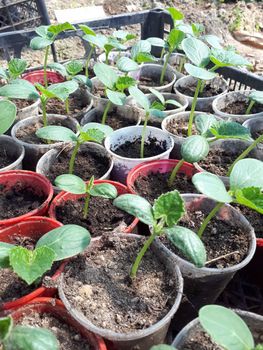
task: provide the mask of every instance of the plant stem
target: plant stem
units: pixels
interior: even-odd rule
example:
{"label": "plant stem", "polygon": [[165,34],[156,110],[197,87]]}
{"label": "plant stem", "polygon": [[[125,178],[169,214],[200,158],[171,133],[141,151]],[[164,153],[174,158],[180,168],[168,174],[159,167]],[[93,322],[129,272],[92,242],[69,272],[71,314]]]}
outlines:
{"label": "plant stem", "polygon": [[216,204],[216,205],[211,211],[205,219],[202,224],[197,233],[200,239],[202,237],[203,233],[211,219],[214,217],[219,210],[219,209],[225,204],[220,202]]}
{"label": "plant stem", "polygon": [[147,112],[146,113],[145,120],[144,122],[142,134],[141,139],[140,156],[142,158],[144,158],[144,147],[145,139],[146,129],[150,113],[149,111]]}
{"label": "plant stem", "polygon": [[73,174],[74,168],[75,159],[79,149],[80,145],[81,144],[77,141],[72,153],[69,165],[69,174]]}
{"label": "plant stem", "polygon": [[168,182],[168,186],[171,187],[173,183],[178,172],[182,166],[184,162],[184,159],[181,159],[176,165],[173,170],[169,178]]}
{"label": "plant stem", "polygon": [[185,58],[182,58],[179,63],[178,70],[179,73],[181,73],[184,65],[185,63]]}
{"label": "plant stem", "polygon": [[249,105],[247,109],[246,110],[245,114],[248,115],[246,114],[250,114],[251,110],[253,107],[256,101],[251,100]]}
{"label": "plant stem", "polygon": [[110,100],[108,101],[103,114],[102,121],[101,123],[104,125],[106,124],[107,115],[109,110],[112,105],[112,103]]}
{"label": "plant stem", "polygon": [[239,161],[246,157],[257,145],[258,144],[263,141],[263,135],[261,135],[248,147],[238,156],[229,169],[227,173],[227,176],[230,176],[231,172],[238,161]]}
{"label": "plant stem", "polygon": [[162,85],[164,80],[165,72],[166,74],[167,67],[171,53],[169,52],[166,57],[163,67],[161,74],[160,80],[160,84]]}
{"label": "plant stem", "polygon": [[94,46],[91,46],[87,59],[85,65],[85,75],[88,79],[89,75],[89,71],[88,70],[91,57],[94,51]]}
{"label": "plant stem", "polygon": [[164,55],[165,51],[165,48],[163,47],[161,52],[160,59],[162,59]]}
{"label": "plant stem", "polygon": [[109,53],[111,52],[105,52],[106,58],[105,62],[108,66],[109,62]]}
{"label": "plant stem", "polygon": [[[200,92],[202,93],[204,89],[206,81],[204,81],[206,80],[202,81],[202,86],[201,84]],[[210,72],[214,72],[215,70],[219,68],[216,64],[215,66],[214,66],[210,69],[209,70]]]}
{"label": "plant stem", "polygon": [[47,116],[46,109],[47,99],[45,98],[43,99],[41,99],[42,105],[43,122],[43,126],[46,127],[48,125],[47,120]]}
{"label": "plant stem", "polygon": [[45,50],[44,63],[43,70],[44,68],[44,83],[46,89],[48,86],[47,71],[47,63],[48,59],[49,49],[50,46],[47,46]]}
{"label": "plant stem", "polygon": [[198,78],[197,85],[194,96],[192,103],[191,110],[189,118],[188,129],[188,137],[192,135],[192,129],[194,117],[195,107],[196,109],[197,100],[199,93],[201,87],[202,81],[203,80],[199,79]]}
{"label": "plant stem", "polygon": [[90,193],[88,191],[86,194],[84,209],[83,212],[83,217],[85,220],[88,216],[89,208],[90,197]]}
{"label": "plant stem", "polygon": [[70,111],[69,110],[69,98],[66,98],[65,103],[66,114],[68,115]]}

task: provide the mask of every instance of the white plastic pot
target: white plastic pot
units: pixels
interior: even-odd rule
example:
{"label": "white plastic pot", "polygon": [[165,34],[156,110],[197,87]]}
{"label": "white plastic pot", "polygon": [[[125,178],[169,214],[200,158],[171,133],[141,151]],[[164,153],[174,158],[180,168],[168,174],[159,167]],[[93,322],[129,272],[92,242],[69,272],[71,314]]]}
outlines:
{"label": "white plastic pot", "polygon": [[[261,116],[257,117],[254,117],[246,120],[242,125],[247,128],[248,128],[253,138],[256,139],[255,133],[258,131],[263,130],[263,117]],[[263,143],[259,143],[256,148],[263,149]]]}
{"label": "white plastic pot", "polygon": [[105,108],[109,100],[106,98],[102,98],[95,95],[94,93],[95,89],[100,87],[103,91],[105,88],[104,86],[97,77],[95,77],[91,79],[92,85],[92,87],[87,89],[87,93],[90,101],[93,101],[93,107],[97,108],[95,107]]}
{"label": "white plastic pot", "polygon": [[1,149],[5,151],[8,158],[10,157],[12,159],[17,159],[5,167],[4,168],[0,168],[0,171],[5,171],[9,170],[22,169],[22,163],[25,153],[24,147],[13,140],[12,137],[5,135],[0,135],[0,145]]}
{"label": "white plastic pot", "polygon": [[[188,62],[186,55],[179,53],[172,53],[169,58],[168,63],[170,65],[174,72],[176,76],[177,80],[183,77],[187,74],[184,69],[184,63]],[[182,66],[182,71],[180,71],[177,69],[181,64]],[[164,61],[165,61],[167,57],[167,53],[164,57]]]}
{"label": "white plastic pot", "polygon": [[21,109],[17,109],[17,112],[16,121],[19,121],[24,119],[30,117],[38,116],[39,112],[40,103],[40,99],[39,99],[35,101],[35,102],[28,106]]}

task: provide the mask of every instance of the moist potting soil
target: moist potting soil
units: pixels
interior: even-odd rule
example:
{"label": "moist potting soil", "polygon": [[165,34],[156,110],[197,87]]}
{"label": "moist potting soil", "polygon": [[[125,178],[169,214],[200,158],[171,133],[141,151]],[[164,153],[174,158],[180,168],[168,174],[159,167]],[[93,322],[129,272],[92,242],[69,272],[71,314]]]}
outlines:
{"label": "moist potting soil", "polygon": [[[188,123],[190,122],[183,120],[179,120],[173,119],[169,121],[166,126],[167,131],[168,131],[173,134],[180,137],[187,137],[188,135]],[[194,123],[192,126],[192,134],[194,135],[198,134]]]}
{"label": "moist potting soil", "polygon": [[31,100],[16,99],[12,99],[12,102],[16,104],[17,109],[22,109],[30,106],[36,102],[37,101]]}
{"label": "moist potting soil", "polygon": [[166,80],[165,79],[161,85],[160,80],[160,76],[155,77],[155,78],[143,76],[141,76],[139,77],[140,85],[151,87],[162,86],[169,84],[170,82]]}
{"label": "moist potting soil", "polygon": [[[107,117],[106,124],[112,128],[113,130],[117,130],[124,127],[131,126],[135,125],[137,122],[137,120],[133,120],[124,116],[118,114],[117,111],[112,111],[107,114]],[[100,123],[101,123],[102,117],[103,116],[100,117],[97,115],[94,121]]]}
{"label": "moist potting soil", "polygon": [[[213,85],[210,84],[212,83],[206,83],[202,92],[200,90],[198,97],[201,98],[208,97],[212,97],[220,94],[224,91],[223,90],[221,87]],[[183,94],[187,96],[194,97],[195,92],[197,85],[197,83],[193,83],[186,86],[177,86],[177,90]]]}
{"label": "moist potting soil", "polygon": [[257,238],[263,238],[263,215],[255,211],[244,206],[236,205],[238,204],[233,204],[233,208],[234,207],[242,213],[247,219],[250,223],[253,228],[254,228],[255,232]]}
{"label": "moist potting soil", "polygon": [[17,158],[18,157],[12,157],[9,155],[8,155],[6,150],[4,146],[0,148],[0,169],[5,167],[9,165],[14,162]]}
{"label": "moist potting soil", "polygon": [[[246,115],[246,111],[249,105],[249,102],[245,101],[235,101],[233,102],[228,104],[220,111],[228,114]],[[253,114],[263,112],[263,105],[258,103],[255,103],[250,112],[250,114]]]}

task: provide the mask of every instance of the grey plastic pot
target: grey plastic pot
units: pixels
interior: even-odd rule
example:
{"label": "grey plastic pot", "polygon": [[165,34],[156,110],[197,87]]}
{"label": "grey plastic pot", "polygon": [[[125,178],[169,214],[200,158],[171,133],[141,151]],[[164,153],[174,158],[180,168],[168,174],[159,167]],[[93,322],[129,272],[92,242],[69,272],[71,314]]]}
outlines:
{"label": "grey plastic pot", "polygon": [[[222,88],[223,92],[221,94],[209,97],[198,97],[196,107],[195,109],[199,111],[208,112],[212,112],[212,104],[215,99],[219,96],[226,94],[228,87],[227,81],[220,77],[217,77],[212,80],[211,81],[212,86],[217,86],[221,88]],[[189,107],[192,107],[193,97],[184,94],[178,89],[181,87],[186,87],[196,82],[196,78],[193,77],[188,75],[177,80],[174,86],[175,93],[180,96],[182,95],[186,97],[187,98],[189,103]]]}
{"label": "grey plastic pot", "polygon": [[[184,63],[188,62],[186,55],[179,53],[172,53],[170,56],[168,63],[170,65],[174,72],[176,76],[177,80],[187,75],[186,71],[184,69]],[[182,66],[182,71],[177,70],[180,66],[181,64]],[[164,61],[166,60],[167,54],[164,57]]]}
{"label": "grey plastic pot", "polygon": [[234,121],[236,121],[242,123],[247,120],[256,117],[263,117],[263,112],[252,114],[245,115],[232,114],[226,113],[222,111],[227,105],[233,103],[237,101],[244,101],[248,102],[248,97],[247,97],[251,92],[251,90],[242,90],[244,91],[239,91],[229,92],[226,94],[222,96],[218,96],[213,102],[212,107],[214,111],[214,113],[222,118],[230,119]]}
{"label": "grey plastic pot", "polygon": [[12,137],[5,135],[0,135],[0,144],[1,150],[3,150],[6,154],[7,158],[14,159],[16,160],[10,163],[10,164],[3,168],[0,168],[0,171],[5,171],[9,170],[22,169],[22,163],[25,153],[24,147],[13,140]]}
{"label": "grey plastic pot", "polygon": [[[83,326],[90,331],[95,333],[112,342],[115,350],[133,350],[137,349],[144,350],[148,350],[153,346],[164,342],[170,323],[171,319],[176,312],[180,304],[183,287],[183,282],[179,268],[176,265],[170,252],[164,249],[159,243],[155,241],[150,248],[152,252],[164,265],[168,274],[177,281],[177,295],[171,308],[164,318],[163,318],[155,324],[145,329],[130,333],[118,333],[110,330],[97,327],[86,318],[82,312],[73,308],[66,296],[63,290],[63,285],[65,282],[63,279],[63,273],[58,286],[59,294],[60,298],[71,315],[75,319]],[[132,240],[141,238],[141,236],[130,234],[129,235],[117,234]],[[92,240],[91,244],[89,245],[88,250],[91,250],[96,241]]]}
{"label": "grey plastic pot", "polygon": [[[263,116],[258,116],[260,117],[254,117],[247,120],[242,124],[244,127],[248,128],[253,138],[255,139],[257,138],[256,133],[256,132],[261,131],[263,131]],[[256,148],[263,149],[263,143],[259,143]]]}
{"label": "grey plastic pot", "polygon": [[39,99],[35,101],[35,102],[28,106],[21,109],[18,109],[17,112],[16,121],[19,121],[29,117],[38,116],[39,112],[40,103],[40,99]]}
{"label": "grey plastic pot", "polygon": [[[51,166],[55,164],[58,160],[61,152],[63,148],[59,148],[61,149],[52,149],[45,153],[39,160],[36,167],[36,172],[41,174],[47,177],[49,176]],[[88,142],[86,143],[81,145],[80,147],[80,151],[87,149],[102,157],[108,158],[108,161],[109,165],[107,170],[105,174],[103,174],[100,178],[95,180],[102,180],[109,179],[111,171],[113,167],[113,161],[103,146],[100,145],[92,142]],[[60,189],[56,186],[53,185],[54,191],[56,193],[60,192]],[[70,152],[73,147],[74,146],[70,147],[69,146],[68,152]],[[82,179],[86,181],[90,179],[84,179],[85,178]]]}
{"label": "grey plastic pot", "polygon": [[105,109],[106,106],[109,100],[106,98],[102,98],[95,95],[94,93],[96,90],[98,88],[102,90],[106,89],[105,88],[104,86],[97,77],[94,77],[91,79],[92,87],[87,89],[87,91],[88,97],[90,102],[93,101],[93,107],[99,107]]}
{"label": "grey plastic pot", "polygon": [[[156,80],[159,82],[163,66],[158,64],[144,64],[140,66],[140,68],[136,71],[131,72],[128,74],[136,80],[140,82],[140,78],[143,77]],[[176,80],[176,76],[173,71],[171,67],[168,66],[163,80],[169,82],[165,85],[160,86],[158,83],[156,86],[151,86],[155,89],[161,92],[171,92],[174,84]],[[150,92],[149,87],[149,86],[144,85],[139,82],[138,86],[143,92],[148,93]]]}
{"label": "grey plastic pot", "polygon": [[[238,310],[234,310],[245,322],[254,336],[254,340],[256,344],[262,343],[262,337],[263,321],[263,317],[259,315],[249,312]],[[197,331],[202,330],[200,323],[198,318],[196,318],[183,328],[173,341],[172,345],[179,350],[185,350],[185,344],[191,337],[195,335]]]}
{"label": "grey plastic pot", "polygon": [[109,154],[113,157],[114,165],[111,175],[112,179],[119,182],[126,183],[126,179],[129,171],[137,165],[144,162],[163,159],[168,159],[171,151],[174,145],[173,139],[166,133],[158,128],[152,127],[147,127],[146,132],[145,143],[148,139],[153,137],[157,139],[157,142],[163,143],[164,141],[166,144],[166,150],[162,153],[158,155],[152,157],[144,158],[128,158],[117,155],[114,151],[122,144],[128,141],[132,142],[141,137],[143,129],[143,126],[132,126],[130,127],[126,127],[115,131],[105,139],[105,147]]}
{"label": "grey plastic pot", "polygon": [[[25,151],[25,155],[23,163],[25,169],[33,170],[34,171],[36,167],[37,162],[42,156],[44,154],[51,149],[53,149],[61,146],[63,142],[40,144],[33,144],[25,142],[16,137],[18,131],[33,124],[42,122],[42,117],[41,115],[37,117],[31,117],[20,121],[12,127],[11,135],[15,142],[24,147]],[[76,132],[77,132],[77,128],[79,124],[76,119],[66,116],[58,115],[54,115],[50,114],[48,117],[48,124],[64,126],[69,128]],[[40,123],[40,127],[42,126]]]}

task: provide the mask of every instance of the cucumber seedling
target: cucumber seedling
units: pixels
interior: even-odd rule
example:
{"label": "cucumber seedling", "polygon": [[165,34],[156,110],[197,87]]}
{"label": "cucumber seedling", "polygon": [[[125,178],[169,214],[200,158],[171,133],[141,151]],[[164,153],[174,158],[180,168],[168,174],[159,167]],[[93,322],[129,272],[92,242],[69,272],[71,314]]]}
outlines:
{"label": "cucumber seedling", "polygon": [[245,115],[250,114],[251,111],[255,104],[259,104],[263,105],[263,91],[254,91],[249,94],[248,98],[250,102],[246,110]]}
{"label": "cucumber seedling", "polygon": [[23,74],[27,67],[27,63],[25,60],[17,58],[12,58],[8,63],[7,69],[0,67],[0,78],[2,78],[6,81],[9,82],[12,80],[19,78],[21,78]]}
{"label": "cucumber seedling", "polygon": [[158,99],[152,103],[151,108],[156,109],[163,111],[164,111],[167,109],[168,105],[172,105],[176,107],[177,108],[181,108],[182,106],[178,101],[174,99],[170,99],[166,100],[165,99],[164,95],[155,89],[153,88],[149,88],[150,92]]}

